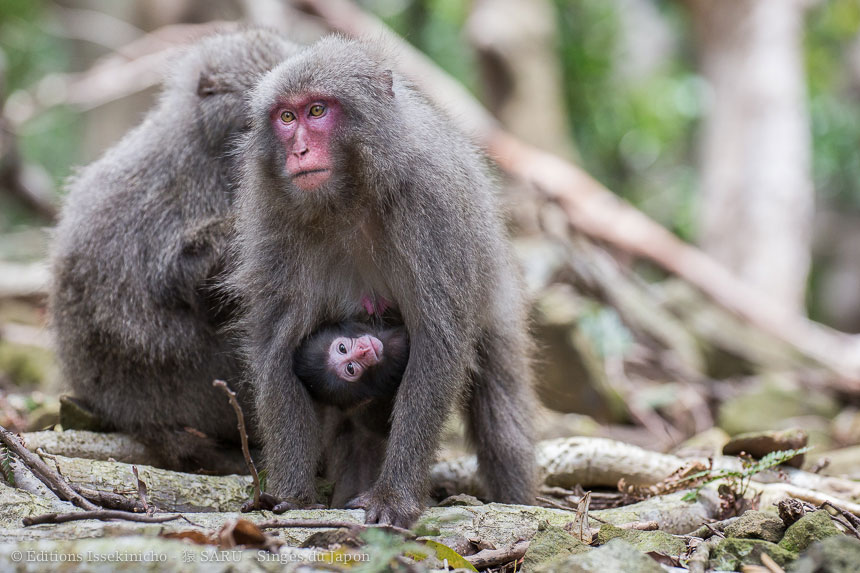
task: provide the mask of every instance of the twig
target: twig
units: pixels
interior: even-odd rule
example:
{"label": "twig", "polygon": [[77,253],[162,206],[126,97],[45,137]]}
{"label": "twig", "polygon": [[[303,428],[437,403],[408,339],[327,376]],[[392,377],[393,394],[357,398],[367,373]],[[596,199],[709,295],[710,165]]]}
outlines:
{"label": "twig", "polygon": [[785,573],[785,570],[781,567],[766,553],[762,553],[760,556],[761,564],[766,568],[769,573]]}
{"label": "twig", "polygon": [[139,477],[139,473],[137,467],[134,465],[132,465],[132,469],[135,479],[137,483],[137,489],[139,498],[146,513],[151,515],[154,511],[155,508],[150,508],[147,502],[147,487],[144,481]]}
{"label": "twig", "polygon": [[258,474],[252,458],[250,452],[246,427],[243,413],[235,392],[233,392],[223,380],[215,380],[212,386],[222,389],[227,395],[231,405],[236,413],[238,430],[240,435],[242,451],[253,482],[253,501],[254,507],[260,507],[261,486]]}
{"label": "twig", "polygon": [[74,488],[80,495],[101,507],[105,509],[117,510],[135,513],[144,513],[146,510],[140,501],[130,499],[118,493],[99,491],[83,487],[75,484]]}
{"label": "twig", "polygon": [[30,526],[42,524],[55,524],[76,521],[94,519],[103,521],[112,520],[120,520],[145,523],[162,523],[184,518],[181,514],[175,514],[163,516],[157,516],[113,510],[90,510],[70,513],[50,513],[41,515],[34,517],[27,517],[22,520],[24,526]]}
{"label": "twig", "polygon": [[544,507],[549,507],[562,510],[569,511],[575,511],[577,508],[557,502],[549,498],[541,496],[537,496],[536,500],[544,505]]}
{"label": "twig", "polygon": [[732,517],[727,519],[710,523],[706,523],[688,534],[689,537],[695,537],[705,539],[707,539],[713,536],[715,532],[722,532],[726,526],[732,523],[738,519],[738,517]]}
{"label": "twig", "polygon": [[710,557],[710,553],[716,542],[712,540],[697,542],[693,548],[691,556],[687,564],[689,573],[705,573],[708,569],[708,565]]}
{"label": "twig", "polygon": [[85,510],[96,512],[99,508],[74,490],[57,471],[51,468],[38,457],[27,449],[18,437],[4,427],[0,426],[0,439],[11,451],[17,455],[28,469],[53,492],[61,499],[68,501]]}
{"label": "twig", "polygon": [[473,555],[463,557],[477,569],[485,569],[506,564],[523,558],[529,546],[529,541],[521,540],[509,547],[501,549],[485,549]]}
{"label": "twig", "polygon": [[828,501],[824,501],[819,507],[819,509],[829,507],[835,511],[842,517],[838,521],[850,531],[851,531],[854,536],[860,539],[860,532],[858,532],[858,527],[860,527],[860,518]]}

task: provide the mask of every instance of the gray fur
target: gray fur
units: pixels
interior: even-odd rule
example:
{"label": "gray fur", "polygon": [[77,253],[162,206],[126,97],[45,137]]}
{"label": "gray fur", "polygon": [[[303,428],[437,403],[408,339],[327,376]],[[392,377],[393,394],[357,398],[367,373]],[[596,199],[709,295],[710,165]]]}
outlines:
{"label": "gray fur", "polygon": [[[336,322],[361,314],[360,297],[370,292],[394,302],[402,314],[412,344],[409,362],[395,401],[390,434],[379,474],[372,489],[358,498],[370,521],[408,525],[419,513],[427,485],[428,468],[437,449],[442,425],[451,408],[462,401],[490,499],[524,504],[534,500],[534,452],[531,423],[534,402],[529,357],[532,353],[521,286],[498,208],[495,185],[482,156],[449,120],[395,74],[373,45],[330,36],[266,74],[251,99],[252,130],[240,147],[244,170],[238,198],[238,265],[230,279],[247,305],[243,319],[269,486],[273,494],[305,502],[313,500],[313,476],[326,443],[314,403],[289,366],[298,343],[322,322]],[[324,187],[308,194],[293,188],[284,172],[285,150],[275,135],[268,116],[277,98],[289,93],[311,93],[337,98],[346,113],[344,125],[335,138],[336,169]],[[356,475],[368,473],[356,455]]]}
{"label": "gray fur", "polygon": [[[186,51],[165,83],[160,100],[139,125],[97,161],[84,168],[68,181],[68,195],[54,239],[52,257],[54,281],[49,302],[62,372],[70,387],[112,428],[131,433],[156,449],[169,468],[218,470],[218,443],[238,440],[235,416],[223,394],[211,387],[216,377],[235,384],[241,376],[235,344],[220,330],[230,310],[212,289],[213,280],[224,268],[228,241],[232,234],[232,183],[235,178],[235,161],[228,152],[238,133],[247,128],[245,97],[258,78],[298,49],[273,32],[250,29],[207,37]],[[205,433],[204,439],[187,427]]]}

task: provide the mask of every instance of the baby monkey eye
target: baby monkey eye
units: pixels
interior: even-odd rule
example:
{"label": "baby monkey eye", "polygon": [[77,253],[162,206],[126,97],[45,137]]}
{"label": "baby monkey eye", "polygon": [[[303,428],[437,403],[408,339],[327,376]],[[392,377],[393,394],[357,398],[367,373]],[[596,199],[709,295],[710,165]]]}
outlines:
{"label": "baby monkey eye", "polygon": [[324,105],[320,104],[316,104],[311,106],[309,112],[312,117],[319,117],[323,115],[326,109]]}
{"label": "baby monkey eye", "polygon": [[285,110],[281,112],[280,117],[281,121],[285,123],[289,123],[295,120],[295,115],[293,112]]}
{"label": "baby monkey eye", "polygon": [[342,343],[341,342],[338,346],[338,352],[342,354],[346,354],[346,348],[344,344]]}
{"label": "baby monkey eye", "polygon": [[351,375],[355,375],[355,368],[353,363],[349,363],[346,367],[346,371]]}

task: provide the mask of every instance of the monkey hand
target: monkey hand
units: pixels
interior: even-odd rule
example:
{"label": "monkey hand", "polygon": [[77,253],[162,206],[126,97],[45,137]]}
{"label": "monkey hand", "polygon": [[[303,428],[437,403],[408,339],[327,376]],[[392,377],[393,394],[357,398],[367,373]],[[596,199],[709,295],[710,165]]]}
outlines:
{"label": "monkey hand", "polygon": [[365,523],[370,524],[390,525],[408,529],[421,513],[422,508],[417,499],[404,496],[389,489],[383,490],[377,486],[370,490],[361,494],[346,504],[347,509],[365,509]]}
{"label": "monkey hand", "polygon": [[289,510],[304,509],[323,509],[324,505],[313,503],[304,503],[292,498],[287,498],[282,500],[271,494],[262,492],[259,499],[259,503],[256,505],[253,499],[246,501],[241,507],[241,512],[245,513],[258,510],[269,510],[276,514],[280,514]]}

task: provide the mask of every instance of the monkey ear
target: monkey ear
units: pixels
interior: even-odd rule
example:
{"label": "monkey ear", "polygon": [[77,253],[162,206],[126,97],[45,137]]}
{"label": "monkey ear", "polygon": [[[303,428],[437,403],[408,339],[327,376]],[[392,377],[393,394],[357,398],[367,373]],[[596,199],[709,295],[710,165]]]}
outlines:
{"label": "monkey ear", "polygon": [[199,76],[197,88],[197,95],[200,97],[205,97],[221,93],[226,93],[232,91],[230,87],[229,82],[223,75],[215,73],[201,72]]}

